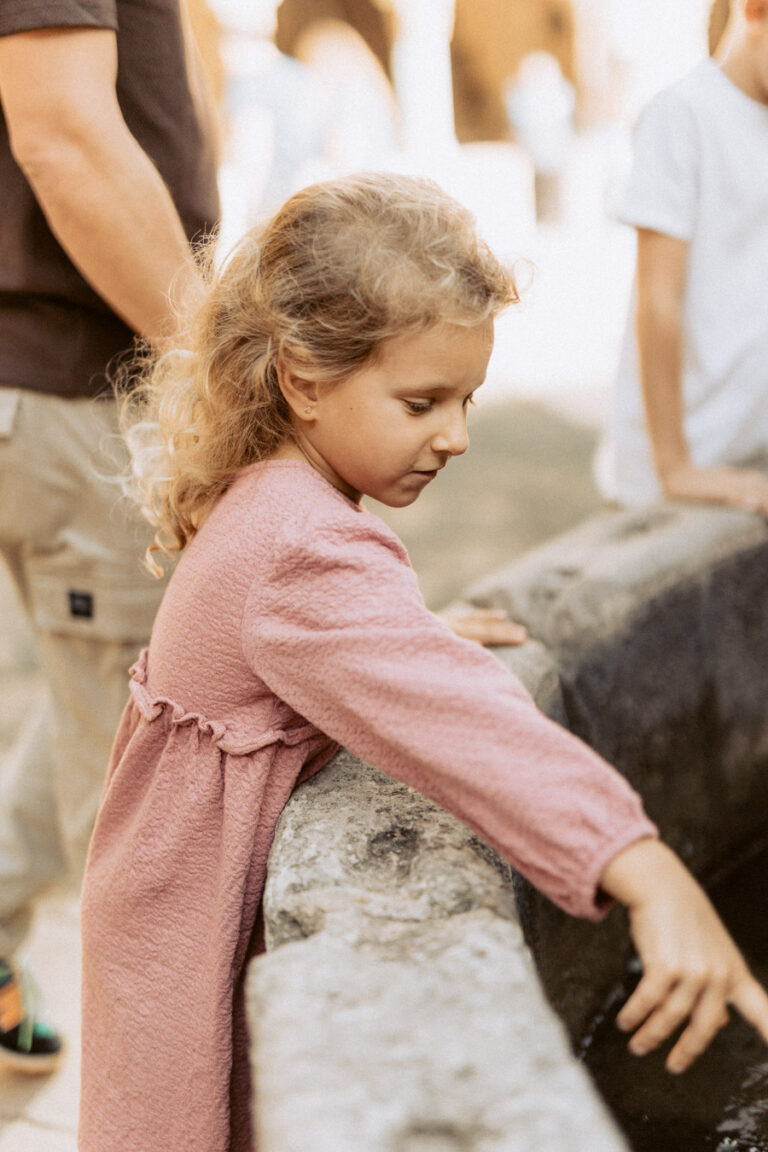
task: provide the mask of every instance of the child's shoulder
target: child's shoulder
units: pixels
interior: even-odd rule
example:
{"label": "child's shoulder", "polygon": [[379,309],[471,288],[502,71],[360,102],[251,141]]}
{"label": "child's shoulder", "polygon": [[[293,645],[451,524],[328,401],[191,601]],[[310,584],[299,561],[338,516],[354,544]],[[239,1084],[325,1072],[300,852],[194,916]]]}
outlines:
{"label": "child's shoulder", "polygon": [[320,554],[368,546],[383,548],[407,563],[407,554],[400,540],[380,518],[348,499],[307,463],[291,460],[275,460],[254,465],[244,470],[229,490],[226,501],[233,514],[246,517],[254,542],[261,541],[275,557],[279,553],[300,557],[312,553]]}
{"label": "child's shoulder", "polygon": [[724,94],[723,87],[729,83],[723,75],[719,66],[711,58],[702,61],[687,73],[655,94],[649,101],[640,116],[640,122],[659,119],[668,123],[670,117],[678,117],[683,115],[702,116],[706,118],[713,104],[719,104]]}

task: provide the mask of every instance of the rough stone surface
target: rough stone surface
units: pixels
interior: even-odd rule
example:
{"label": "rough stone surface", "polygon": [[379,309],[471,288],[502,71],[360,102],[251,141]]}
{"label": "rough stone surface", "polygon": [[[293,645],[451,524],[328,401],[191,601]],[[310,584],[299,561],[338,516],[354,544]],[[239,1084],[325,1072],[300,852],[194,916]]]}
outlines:
{"label": "rough stone surface", "polygon": [[[346,752],[341,752],[325,770],[296,791],[281,817],[270,859],[269,880],[264,899],[266,941],[269,949],[320,930],[329,919],[345,915],[350,905],[364,903],[369,915],[385,915],[394,919],[417,920],[454,915],[480,907],[491,908],[504,917],[517,919],[513,869],[462,823],[412,789],[389,778]],[[532,641],[522,647],[496,650],[500,659],[519,676],[543,711],[562,722],[565,716],[556,668],[542,644]]]}
{"label": "rough stone surface", "polygon": [[512,921],[517,918],[511,868],[459,821],[410,788],[392,780],[344,751],[322,772],[297,790],[282,816],[270,860],[270,875],[264,899],[266,941],[268,950],[327,928],[339,932],[350,918],[357,923],[361,914],[373,921],[387,920],[411,924],[487,908]]}
{"label": "rough stone surface", "polygon": [[331,929],[268,953],[251,965],[248,987],[254,1080],[257,1086],[257,1136],[259,1152],[438,1152],[617,1152],[626,1147],[591,1088],[585,1071],[573,1061],[563,1030],[543,998],[518,926],[485,909],[416,924],[373,917],[364,909]]}
{"label": "rough stone surface", "polygon": [[567,725],[567,714],[561,688],[559,671],[555,662],[545,646],[535,638],[530,640],[520,647],[497,648],[493,650],[498,659],[521,680],[531,694],[541,711],[560,724]]}

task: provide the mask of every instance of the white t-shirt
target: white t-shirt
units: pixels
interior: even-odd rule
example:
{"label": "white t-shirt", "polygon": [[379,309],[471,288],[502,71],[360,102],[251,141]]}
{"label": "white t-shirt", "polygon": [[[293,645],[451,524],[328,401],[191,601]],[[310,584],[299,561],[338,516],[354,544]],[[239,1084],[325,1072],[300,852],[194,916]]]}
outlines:
{"label": "white t-shirt", "polygon": [[[747,96],[728,79],[716,63],[707,59],[680,81],[658,94],[643,112],[636,129],[634,165],[620,213],[623,222],[688,241],[688,261],[683,309],[683,388],[686,436],[694,464],[702,467],[742,463],[768,453],[768,107]],[[630,506],[658,500],[661,490],[653,469],[649,438],[645,426],[634,325],[633,298],[610,418],[596,463],[597,480],[606,497]]]}

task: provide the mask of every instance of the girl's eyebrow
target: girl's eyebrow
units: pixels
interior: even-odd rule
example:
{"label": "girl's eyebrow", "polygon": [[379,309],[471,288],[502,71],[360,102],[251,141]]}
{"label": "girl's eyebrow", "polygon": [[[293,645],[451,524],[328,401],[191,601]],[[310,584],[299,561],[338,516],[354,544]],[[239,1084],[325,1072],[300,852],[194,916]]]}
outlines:
{"label": "girl's eyebrow", "polygon": [[[455,391],[455,386],[444,383],[429,383],[413,384],[409,383],[403,385],[403,390],[409,393],[422,393],[451,392]],[[467,394],[476,390],[485,382],[485,376],[480,381],[467,389]]]}
{"label": "girl's eyebrow", "polygon": [[424,383],[420,384],[409,384],[405,386],[408,389],[415,392],[443,392],[452,390],[451,386],[447,384],[435,383]]}

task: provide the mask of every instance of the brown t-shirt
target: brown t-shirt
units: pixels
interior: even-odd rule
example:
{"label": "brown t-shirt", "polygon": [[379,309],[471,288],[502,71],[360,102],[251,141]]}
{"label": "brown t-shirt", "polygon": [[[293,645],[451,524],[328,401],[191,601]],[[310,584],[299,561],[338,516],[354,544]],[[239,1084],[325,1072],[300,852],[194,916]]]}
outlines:
{"label": "brown t-shirt", "polygon": [[[53,236],[30,187],[11,154],[5,121],[0,113],[0,384],[68,396],[96,395],[107,388],[106,369],[111,359],[131,346],[133,333],[87,284]],[[116,30],[118,55],[117,96],[128,128],[153,161],[168,186],[188,236],[199,239],[215,224],[218,215],[213,142],[207,138],[193,99],[187,70],[185,44],[177,0],[5,0],[0,7],[0,36],[47,27],[90,27]]]}

